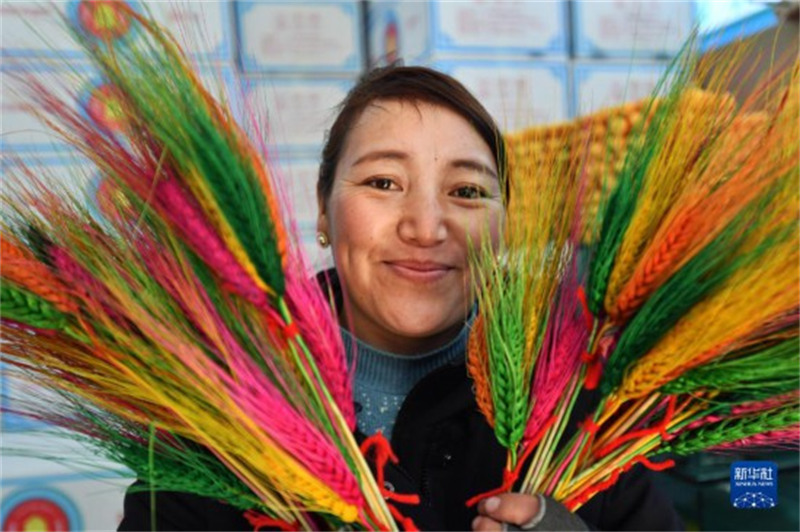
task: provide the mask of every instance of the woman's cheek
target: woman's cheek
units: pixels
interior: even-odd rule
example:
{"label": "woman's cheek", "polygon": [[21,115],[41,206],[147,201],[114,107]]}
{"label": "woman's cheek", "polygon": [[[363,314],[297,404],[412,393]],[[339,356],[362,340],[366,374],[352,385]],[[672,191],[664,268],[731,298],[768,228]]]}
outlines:
{"label": "woman's cheek", "polygon": [[481,214],[472,213],[465,218],[465,224],[467,228],[468,240],[473,244],[480,243],[482,248],[485,245],[490,245],[492,249],[497,249],[502,238],[504,221],[505,216],[502,207],[493,207],[484,210]]}

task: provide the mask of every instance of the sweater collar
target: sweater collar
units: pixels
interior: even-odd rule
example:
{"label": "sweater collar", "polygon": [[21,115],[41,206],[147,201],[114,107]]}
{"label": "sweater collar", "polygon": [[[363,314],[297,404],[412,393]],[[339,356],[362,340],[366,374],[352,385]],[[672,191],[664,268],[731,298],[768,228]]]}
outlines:
{"label": "sweater collar", "polygon": [[[348,361],[348,366],[354,369],[354,380],[358,388],[364,387],[381,390],[386,393],[406,395],[420,379],[435,370],[448,364],[458,364],[464,361],[470,327],[475,313],[473,311],[459,333],[445,345],[433,350],[417,354],[398,354],[378,349],[357,339],[346,328],[340,328]],[[352,361],[355,353],[355,365]]]}

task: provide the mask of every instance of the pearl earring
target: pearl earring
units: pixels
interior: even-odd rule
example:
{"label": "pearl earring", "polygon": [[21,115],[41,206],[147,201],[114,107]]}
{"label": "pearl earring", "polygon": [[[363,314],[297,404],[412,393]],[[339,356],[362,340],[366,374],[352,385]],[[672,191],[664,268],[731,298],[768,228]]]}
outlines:
{"label": "pearl earring", "polygon": [[317,241],[318,245],[322,248],[327,248],[330,244],[328,237],[324,232],[321,231],[317,233]]}

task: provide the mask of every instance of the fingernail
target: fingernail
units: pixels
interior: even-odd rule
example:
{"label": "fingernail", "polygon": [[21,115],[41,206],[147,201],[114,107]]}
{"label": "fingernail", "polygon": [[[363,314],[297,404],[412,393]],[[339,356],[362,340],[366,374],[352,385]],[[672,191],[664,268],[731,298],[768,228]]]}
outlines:
{"label": "fingernail", "polygon": [[474,518],[471,525],[472,530],[475,530],[479,521],[481,518],[482,517],[478,516]]}
{"label": "fingernail", "polygon": [[491,512],[495,511],[500,505],[500,499],[497,497],[491,497],[487,499],[484,504],[485,511]]}

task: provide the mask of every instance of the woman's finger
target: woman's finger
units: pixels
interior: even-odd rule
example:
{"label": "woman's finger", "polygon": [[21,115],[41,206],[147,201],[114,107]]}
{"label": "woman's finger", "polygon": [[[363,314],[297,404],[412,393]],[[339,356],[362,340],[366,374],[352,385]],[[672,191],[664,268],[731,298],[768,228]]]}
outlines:
{"label": "woman's finger", "polygon": [[503,532],[506,528],[503,523],[497,521],[489,517],[479,515],[472,521],[472,530],[476,532]]}
{"label": "woman's finger", "polygon": [[[569,530],[576,531],[589,529],[579,516],[569,511],[565,506],[550,498],[539,495],[528,495],[513,493],[507,493],[485,499],[478,505],[479,519],[485,520],[478,523],[482,528],[474,528],[478,530],[527,531],[532,530]],[[493,523],[499,523],[499,529]]]}
{"label": "woman's finger", "polygon": [[501,523],[509,523],[519,525],[529,522],[539,512],[539,500],[537,497],[525,494],[513,493],[505,493],[486,499],[479,504],[478,509],[479,514],[490,518]]}

